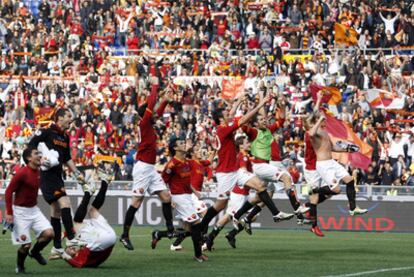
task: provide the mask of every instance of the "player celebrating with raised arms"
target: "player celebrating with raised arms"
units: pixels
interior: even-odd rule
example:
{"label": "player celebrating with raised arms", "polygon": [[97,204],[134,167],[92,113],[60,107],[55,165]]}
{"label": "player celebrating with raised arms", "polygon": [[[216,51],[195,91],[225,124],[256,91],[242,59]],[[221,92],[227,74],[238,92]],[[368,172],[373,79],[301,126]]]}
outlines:
{"label": "player celebrating with raised arms", "polygon": [[[170,143],[169,147],[170,153],[175,156],[167,163],[162,174],[163,179],[168,185],[171,191],[172,199],[176,206],[177,216],[185,223],[184,227],[191,235],[193,242],[195,256],[194,259],[199,262],[203,262],[208,260],[207,256],[202,254],[201,243],[202,245],[201,221],[192,198],[192,193],[199,194],[191,184],[191,165],[188,159],[186,158],[187,148],[185,140],[173,139]],[[152,235],[152,248],[154,249],[159,240],[164,237],[168,237],[168,231],[154,231]]]}
{"label": "player celebrating with raised arms", "polygon": [[229,197],[231,191],[236,184],[240,186],[246,186],[256,190],[258,193],[258,198],[268,207],[272,214],[275,221],[284,220],[291,218],[291,216],[279,211],[272,200],[267,193],[265,185],[261,180],[252,173],[247,172],[243,170],[239,170],[239,166],[237,162],[237,150],[234,138],[234,134],[237,129],[249,121],[270,98],[269,96],[260,101],[257,107],[252,110],[238,120],[234,120],[233,118],[238,107],[244,98],[244,95],[233,104],[232,110],[220,109],[216,110],[213,116],[215,121],[218,126],[217,131],[218,155],[218,164],[216,169],[216,173],[218,184],[218,196],[214,205],[208,209],[202,221],[203,227],[203,233],[207,233],[208,225],[211,220],[222,210],[226,207]]}
{"label": "player celebrating with raised arms", "polygon": [[[158,85],[154,83],[146,104],[139,108],[139,116],[143,118],[139,121],[139,129],[140,139],[136,158],[138,160],[135,164],[133,170],[133,180],[132,201],[125,215],[123,230],[120,240],[124,247],[132,251],[134,248],[129,238],[129,231],[134,219],[135,214],[141,205],[146,191],[150,194],[157,194],[160,198],[162,202],[162,211],[165,218],[169,236],[173,238],[174,230],[172,216],[171,196],[161,176],[157,171],[155,167],[157,146],[157,136],[154,127],[153,111],[156,103],[158,92]],[[164,110],[169,101],[164,99],[156,112],[158,116],[162,116]]]}
{"label": "player celebrating with raised arms", "polygon": [[[28,147],[23,152],[23,159],[27,166],[20,169],[12,179],[5,192],[6,212],[6,221],[9,225],[13,224],[12,239],[13,244],[22,246],[17,250],[17,261],[16,274],[25,273],[25,268],[24,263],[27,255],[37,260],[38,264],[45,265],[47,262],[40,253],[52,239],[54,235],[53,229],[49,222],[37,206],[37,200],[40,183],[40,173],[41,157],[38,150],[32,147]],[[37,238],[37,242],[29,253],[31,245],[30,230],[33,230]]]}
{"label": "player celebrating with raised arms", "polygon": [[332,152],[355,152],[359,150],[358,146],[348,143],[340,142],[336,144],[333,144],[328,134],[324,129],[326,123],[324,114],[320,113],[314,113],[308,120],[307,124],[309,129],[308,133],[310,137],[310,141],[316,155],[316,170],[319,175],[326,184],[326,185],[313,190],[316,192],[321,193],[327,196],[337,194],[341,192],[340,181],[343,181],[346,185],[346,190],[349,203],[350,213],[351,217],[358,214],[363,214],[368,211],[365,209],[361,209],[356,206],[356,194],[353,179],[344,167],[342,166],[336,161],[332,159]]}

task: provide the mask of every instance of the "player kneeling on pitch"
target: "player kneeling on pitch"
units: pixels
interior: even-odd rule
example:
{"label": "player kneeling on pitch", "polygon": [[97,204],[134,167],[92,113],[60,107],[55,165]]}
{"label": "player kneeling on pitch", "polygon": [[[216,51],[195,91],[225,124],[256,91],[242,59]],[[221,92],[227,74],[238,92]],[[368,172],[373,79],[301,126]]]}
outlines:
{"label": "player kneeling on pitch", "polygon": [[[202,234],[201,221],[193,201],[192,198],[192,193],[200,194],[191,186],[191,165],[188,159],[186,158],[187,148],[185,140],[176,139],[171,141],[169,147],[170,153],[174,156],[167,164],[162,174],[162,176],[166,184],[168,184],[172,195],[172,200],[176,206],[177,215],[183,222],[183,228],[190,232],[193,242],[195,256],[194,259],[199,262],[203,262],[208,260],[208,257],[202,254]],[[168,237],[168,231],[154,231],[152,234],[152,248],[154,249],[158,241],[163,237]]]}
{"label": "player kneeling on pitch", "polygon": [[89,210],[89,215],[90,219],[86,220],[85,219],[89,202],[92,195],[95,190],[92,184],[90,186],[89,191],[86,191],[74,217],[74,226],[76,233],[76,238],[86,243],[86,246],[82,247],[71,246],[66,248],[65,252],[61,257],[74,267],[82,268],[83,267],[96,267],[103,263],[110,255],[115,244],[116,240],[116,233],[99,211],[104,204],[107,188],[113,177],[100,170],[98,174],[101,179],[101,186],[97,195],[92,203],[92,207]]}
{"label": "player kneeling on pitch", "polygon": [[[54,237],[52,226],[37,206],[37,200],[40,183],[40,175],[41,155],[37,149],[29,147],[23,151],[23,158],[26,166],[20,169],[12,179],[5,192],[6,212],[6,224],[12,231],[12,240],[13,244],[22,246],[17,250],[17,261],[16,274],[25,273],[25,268],[24,263],[27,255],[33,258],[41,265],[46,265],[47,262],[40,253]],[[32,229],[37,237],[37,241],[30,252],[29,251],[31,244],[30,229]]]}

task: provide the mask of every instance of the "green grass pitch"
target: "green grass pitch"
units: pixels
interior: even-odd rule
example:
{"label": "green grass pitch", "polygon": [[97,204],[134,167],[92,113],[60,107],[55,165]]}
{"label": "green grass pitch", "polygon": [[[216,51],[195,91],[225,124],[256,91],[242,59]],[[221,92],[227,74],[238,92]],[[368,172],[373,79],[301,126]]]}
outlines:
{"label": "green grass pitch", "polygon": [[[414,234],[341,232],[325,232],[326,237],[320,238],[305,230],[254,230],[253,236],[249,236],[245,233],[240,234],[237,239],[237,249],[231,249],[223,235],[229,230],[223,230],[216,241],[214,251],[206,254],[211,258],[208,262],[200,264],[192,260],[193,253],[191,239],[187,238],[183,245],[185,250],[178,252],[169,251],[170,241],[166,239],[160,241],[155,251],[150,248],[150,234],[152,229],[148,227],[136,227],[131,232],[131,237],[136,251],[127,251],[118,242],[111,256],[101,267],[94,269],[77,269],[71,267],[63,261],[51,261],[47,266],[41,266],[29,258],[26,261],[27,276],[51,276],[55,277],[68,276],[76,277],[81,276],[98,277],[153,276],[251,276],[257,277],[269,276],[414,276]],[[9,233],[0,237],[0,276],[16,276],[14,272],[16,255],[16,247],[11,245]],[[119,235],[121,230],[118,226],[114,228]],[[51,246],[42,252],[47,255]],[[369,271],[374,271],[370,274],[364,273]],[[382,269],[388,270],[383,272],[378,271]],[[393,267],[395,271],[388,271]]]}

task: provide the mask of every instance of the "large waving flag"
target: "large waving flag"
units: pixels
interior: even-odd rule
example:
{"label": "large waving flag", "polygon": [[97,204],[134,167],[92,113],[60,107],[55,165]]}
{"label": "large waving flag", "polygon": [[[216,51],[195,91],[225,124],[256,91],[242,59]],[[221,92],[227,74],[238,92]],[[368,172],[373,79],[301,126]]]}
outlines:
{"label": "large waving flag", "polygon": [[401,109],[404,107],[405,103],[405,96],[401,95],[396,95],[391,92],[385,91],[386,90],[374,89],[369,89],[365,91],[365,96],[371,107],[377,109]]}
{"label": "large waving flag", "polygon": [[334,117],[329,111],[325,111],[326,121],[326,129],[331,139],[334,144],[338,141],[347,141],[359,146],[360,149],[359,152],[351,153],[341,152],[343,153],[333,153],[333,158],[337,160],[342,164],[346,164],[350,163],[352,166],[366,170],[371,162],[372,154],[373,150],[371,146],[361,140],[346,123]]}
{"label": "large waving flag", "polygon": [[330,105],[337,105],[341,102],[342,98],[342,95],[339,89],[335,87],[325,87],[318,85],[313,85],[313,84],[308,87],[310,91],[314,102],[316,102],[317,98],[317,93],[322,90],[323,95],[321,103],[326,103]]}
{"label": "large waving flag", "polygon": [[334,30],[335,30],[334,39],[337,44],[343,44],[347,46],[357,45],[358,43],[357,33],[354,29],[338,23],[335,23]]}
{"label": "large waving flag", "polygon": [[245,84],[245,80],[241,78],[233,78],[235,79],[227,80],[223,80],[222,85],[222,98],[225,99],[232,99],[237,98],[238,95],[244,91]]}

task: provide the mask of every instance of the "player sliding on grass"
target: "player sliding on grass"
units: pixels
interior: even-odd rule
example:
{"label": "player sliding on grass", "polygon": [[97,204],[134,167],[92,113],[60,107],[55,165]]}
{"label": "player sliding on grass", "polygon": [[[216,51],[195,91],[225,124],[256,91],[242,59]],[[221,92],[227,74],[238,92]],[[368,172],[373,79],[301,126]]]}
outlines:
{"label": "player sliding on grass", "polygon": [[222,210],[226,207],[229,197],[231,191],[236,184],[240,186],[246,186],[256,190],[261,201],[264,202],[271,212],[275,221],[290,219],[292,216],[279,211],[268,194],[264,183],[257,177],[254,174],[240,170],[237,161],[237,152],[234,138],[234,134],[237,129],[249,121],[270,98],[268,97],[259,102],[258,106],[238,120],[234,120],[233,118],[238,107],[244,98],[244,95],[233,104],[232,110],[220,109],[216,110],[213,115],[215,121],[218,126],[217,131],[218,157],[218,164],[216,169],[216,173],[218,184],[218,196],[214,205],[208,209],[202,221],[203,227],[203,233],[207,232],[209,222]]}
{"label": "player sliding on grass", "polygon": [[[25,273],[25,267],[24,263],[27,255],[33,258],[41,265],[46,265],[47,262],[40,253],[52,239],[54,235],[53,228],[37,206],[37,200],[40,183],[40,174],[41,156],[38,150],[30,146],[23,151],[23,159],[26,165],[18,171],[12,179],[5,192],[6,212],[6,222],[12,231],[12,241],[14,245],[21,245],[17,252],[17,259],[16,274]],[[30,228],[34,231],[37,239],[36,243],[30,252],[31,243]]]}
{"label": "player sliding on grass", "polygon": [[[81,247],[71,246],[66,248],[65,252],[61,257],[74,267],[82,268],[85,267],[96,267],[103,263],[109,257],[116,242],[116,236],[115,232],[100,212],[99,212],[104,203],[108,186],[113,178],[113,174],[107,174],[102,170],[98,170],[98,175],[101,180],[101,186],[97,195],[96,196],[88,213],[88,205],[95,189],[94,190],[93,184],[90,184],[90,190],[85,192],[82,200],[74,216],[74,229],[76,233],[76,238],[83,241],[87,246]],[[87,213],[89,214],[90,219],[85,219]]]}
{"label": "player sliding on grass", "polygon": [[[190,161],[185,157],[189,146],[187,146],[185,140],[176,139],[171,141],[169,146],[170,152],[174,156],[166,165],[162,174],[163,179],[169,186],[172,197],[172,200],[176,206],[177,217],[183,221],[186,231],[190,232],[193,241],[194,251],[194,259],[199,262],[203,262],[208,260],[208,257],[202,254],[201,243],[202,245],[201,221],[193,201],[192,198],[192,193],[196,193],[199,197],[199,194],[191,184],[191,174],[192,170]],[[154,249],[159,240],[164,237],[168,237],[168,231],[157,231],[157,230],[152,233],[152,248]]]}

